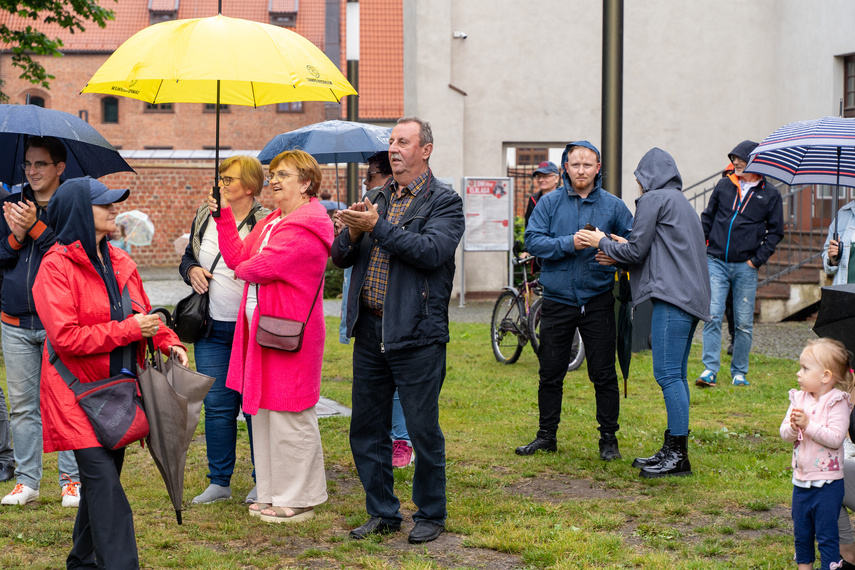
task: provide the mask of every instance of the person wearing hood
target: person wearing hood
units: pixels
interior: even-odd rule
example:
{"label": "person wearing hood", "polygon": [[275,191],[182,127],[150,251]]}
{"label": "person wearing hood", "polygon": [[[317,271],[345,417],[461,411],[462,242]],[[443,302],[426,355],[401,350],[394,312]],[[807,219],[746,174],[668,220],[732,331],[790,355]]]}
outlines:
{"label": "person wearing hood", "polygon": [[[327,500],[323,453],[316,410],[320,395],[321,370],[326,332],[322,306],[323,280],[333,236],[332,221],[316,197],[323,176],[314,158],[302,151],[284,151],[271,161],[267,177],[277,208],[256,225],[247,237],[241,239],[230,203],[221,197],[219,205],[211,195],[208,201],[210,212],[220,211],[222,215],[213,218],[217,225],[219,249],[226,264],[244,284],[225,387],[241,392],[243,412],[252,415],[253,446],[258,498],[249,508],[249,514],[269,523],[289,523],[307,520],[314,516],[313,508]],[[257,339],[261,314],[305,323],[301,347],[295,352],[262,346]]]}
{"label": "person wearing hood", "polygon": [[589,224],[606,232],[624,237],[629,236],[633,217],[622,200],[603,189],[599,150],[586,140],[568,144],[563,153],[563,186],[542,197],[532,214],[525,232],[526,252],[539,258],[542,265],[540,281],[543,291],[538,399],[539,429],[534,440],[514,451],[519,455],[531,455],[540,450],[557,452],[557,431],[560,420],[564,381],[571,355],[572,342],[577,326],[586,350],[589,378],[595,387],[600,457],[604,460],[621,459],[616,434],[619,428],[620,394],[615,366],[616,331],[614,305],[615,267],[597,263],[595,249],[581,244],[579,231]]}
{"label": "person wearing hood", "polygon": [[[33,290],[34,303],[46,331],[47,339],[62,363],[83,383],[100,380],[120,374],[126,360],[135,357],[138,364],[143,364],[145,348],[141,340],[152,338],[156,346],[165,353],[172,351],[183,365],[188,365],[187,353],[173,332],[161,323],[157,315],[148,315],[151,306],[135,264],[125,252],[108,244],[107,236],[116,229],[117,203],[127,199],[129,190],[111,190],[94,178],[73,178],[63,183],[50,202],[49,219],[56,241],[44,256]],[[73,546],[67,560],[67,567],[140,568],[131,509],[120,480],[125,449],[112,450],[100,445],[91,424],[72,391],[48,359],[48,350],[43,350],[40,394],[44,452],[72,450],[79,468],[82,492],[73,532]],[[123,291],[129,292],[130,315],[123,306]]]}
{"label": "person wearing hood", "polygon": [[718,181],[701,218],[707,245],[707,258],[711,287],[710,321],[704,324],[702,361],[705,368],[694,383],[701,387],[715,387],[721,359],[721,328],[728,292],[733,292],[733,312],[735,324],[731,369],[732,385],[737,386],[748,386],[749,355],[752,343],[754,310],[759,268],[766,263],[783,237],[783,207],[780,192],[761,175],[745,172],[751,154],[758,144],[747,139],[738,144],[728,156],[734,168],[734,173]]}
{"label": "person wearing hood", "polygon": [[637,200],[632,231],[627,241],[615,235],[609,237],[601,231],[579,231],[583,245],[599,248],[606,257],[630,268],[633,307],[651,299],[653,306],[651,336],[654,375],[662,390],[667,412],[667,426],[663,447],[651,457],[634,459],[633,466],[642,468],[640,474],[644,478],[692,475],[687,446],[689,423],[689,386],[687,378],[687,366],[694,331],[699,320],[709,321],[710,286],[706,260],[703,229],[697,214],[682,192],[682,178],[671,155],[657,147],[645,153],[634,173],[642,193]]}

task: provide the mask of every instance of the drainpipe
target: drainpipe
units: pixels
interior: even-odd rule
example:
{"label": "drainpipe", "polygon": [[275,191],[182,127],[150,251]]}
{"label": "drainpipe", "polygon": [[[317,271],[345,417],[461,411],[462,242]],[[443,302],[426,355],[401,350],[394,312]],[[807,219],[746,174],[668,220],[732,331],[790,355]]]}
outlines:
{"label": "drainpipe", "polygon": [[[358,75],[360,44],[359,19],[359,5],[358,0],[348,0],[346,8],[346,52],[348,81],[358,92]],[[361,196],[358,172],[359,163],[347,163],[347,205],[361,201]],[[347,103],[347,121],[358,122],[358,95],[349,95]]]}
{"label": "drainpipe", "polygon": [[624,4],[623,0],[603,0],[602,93],[602,129],[601,133],[602,149],[602,170],[607,177],[603,181],[603,187],[618,197],[622,197],[622,116],[623,72],[623,24]]}

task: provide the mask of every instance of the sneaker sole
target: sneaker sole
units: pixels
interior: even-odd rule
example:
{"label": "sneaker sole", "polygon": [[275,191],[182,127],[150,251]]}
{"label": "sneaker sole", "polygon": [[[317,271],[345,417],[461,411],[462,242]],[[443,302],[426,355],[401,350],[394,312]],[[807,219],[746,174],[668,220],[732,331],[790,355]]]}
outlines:
{"label": "sneaker sole", "polygon": [[29,503],[34,502],[39,499],[39,494],[37,493],[26,501],[22,503],[18,499],[14,499],[8,502],[7,503],[6,499],[0,500],[0,504],[8,506],[22,506]]}

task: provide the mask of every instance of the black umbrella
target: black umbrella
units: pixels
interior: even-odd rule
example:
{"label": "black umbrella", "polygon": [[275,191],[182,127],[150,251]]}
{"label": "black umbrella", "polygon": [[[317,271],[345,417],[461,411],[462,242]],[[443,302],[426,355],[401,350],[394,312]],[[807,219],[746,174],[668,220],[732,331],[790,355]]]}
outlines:
{"label": "black umbrella", "polygon": [[[215,379],[191,370],[181,365],[174,356],[164,362],[160,350],[154,350],[152,339],[147,339],[149,355],[145,367],[140,369],[138,377],[150,430],[147,440],[149,451],[162,476],[175,511],[178,524],[182,524],[181,511],[182,507],[184,475],[187,452],[199,420],[203,400]],[[166,309],[155,308],[151,312],[163,314],[169,327],[170,315]]]}
{"label": "black umbrella", "polygon": [[624,381],[624,397],[627,398],[627,382],[632,355],[632,337],[633,327],[631,315],[631,304],[632,298],[629,280],[629,274],[625,271],[620,271],[617,299],[621,304],[618,311],[617,326],[617,336],[616,343],[617,355],[621,371]]}
{"label": "black umbrella", "polygon": [[828,337],[842,342],[850,352],[855,353],[855,283],[848,283],[833,286],[823,287],[819,311],[813,329],[816,334],[821,337]]}
{"label": "black umbrella", "polygon": [[135,172],[113,146],[89,124],[76,116],[62,111],[47,109],[34,105],[14,105],[2,104],[0,108],[0,181],[13,185],[24,182],[24,172],[20,166],[24,161],[24,150],[27,136],[50,136],[58,138],[67,148],[68,154],[64,178],[82,177],[87,175],[96,178],[122,171]]}

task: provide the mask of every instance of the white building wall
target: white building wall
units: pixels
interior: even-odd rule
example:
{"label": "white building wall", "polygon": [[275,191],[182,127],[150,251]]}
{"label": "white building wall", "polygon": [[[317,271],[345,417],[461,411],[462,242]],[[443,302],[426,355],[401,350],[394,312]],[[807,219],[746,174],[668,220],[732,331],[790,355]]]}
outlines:
{"label": "white building wall", "polygon": [[[788,122],[836,114],[842,91],[842,56],[855,52],[855,2],[845,0],[625,0],[624,29],[624,93],[623,196],[632,210],[637,193],[632,172],[646,150],[657,145],[674,155],[687,187],[726,166],[728,152],[744,138],[758,141]],[[405,36],[405,112],[431,121],[436,141],[431,164],[436,176],[504,176],[508,145],[562,146],[571,140],[586,139],[601,146],[601,94],[602,2],[571,0],[404,0]],[[466,253],[466,291],[489,291],[499,289],[508,279],[503,253]],[[455,30],[467,34],[467,39],[453,39]]]}

